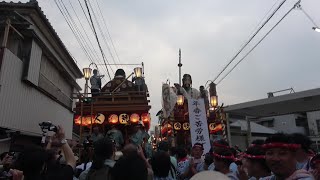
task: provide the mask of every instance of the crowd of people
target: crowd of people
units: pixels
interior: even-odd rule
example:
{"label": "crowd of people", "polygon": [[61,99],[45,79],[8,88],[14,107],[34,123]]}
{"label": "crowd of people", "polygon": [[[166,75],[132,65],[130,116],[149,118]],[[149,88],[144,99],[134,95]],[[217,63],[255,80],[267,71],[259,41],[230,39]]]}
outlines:
{"label": "crowd of people", "polygon": [[[209,172],[212,173],[218,173],[231,180],[320,180],[320,155],[314,154],[310,147],[311,143],[309,138],[300,134],[275,134],[269,137],[265,140],[256,140],[244,151],[229,146],[228,142],[224,140],[218,140],[212,143],[212,147],[209,152],[204,153],[203,145],[199,143],[195,143],[190,151],[185,147],[170,147],[169,143],[165,141],[159,143],[156,150],[148,157],[144,146],[130,143],[123,146],[120,151],[113,139],[107,137],[103,137],[96,140],[91,148],[85,148],[78,160],[65,138],[63,127],[58,127],[56,134],[50,138],[50,140],[45,148],[27,148],[19,154],[5,153],[1,154],[1,179],[26,180],[114,180],[187,180]],[[207,179],[215,176],[208,175]]]}

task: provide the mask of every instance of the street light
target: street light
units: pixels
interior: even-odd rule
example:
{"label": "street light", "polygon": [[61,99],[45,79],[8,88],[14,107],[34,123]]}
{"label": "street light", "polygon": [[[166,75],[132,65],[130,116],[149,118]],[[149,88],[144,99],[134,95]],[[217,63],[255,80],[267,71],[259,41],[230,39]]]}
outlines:
{"label": "street light", "polygon": [[210,98],[210,103],[211,107],[216,108],[218,105],[218,98],[216,90],[216,84],[212,82],[211,82],[209,86]]}
{"label": "street light", "polygon": [[137,78],[141,78],[142,76],[142,68],[141,67],[138,67],[134,68],[135,77]]}
{"label": "street light", "polygon": [[182,95],[178,95],[177,98],[177,104],[178,106],[182,106],[184,103],[184,96]]}
{"label": "street light", "polygon": [[88,94],[87,95],[88,92],[88,79],[89,81],[91,74],[91,70],[93,70],[89,67],[87,68],[83,68],[83,72],[85,80],[86,80],[84,92],[84,94],[87,98]]}
{"label": "street light", "polygon": [[218,104],[218,97],[216,96],[211,96],[210,99],[210,103],[213,108],[216,108]]}
{"label": "street light", "polygon": [[320,28],[318,27],[313,27],[312,29],[317,32],[320,32]]}
{"label": "street light", "polygon": [[86,80],[90,80],[89,79],[91,75],[91,70],[93,69],[89,68],[83,68],[84,79],[85,77]]}

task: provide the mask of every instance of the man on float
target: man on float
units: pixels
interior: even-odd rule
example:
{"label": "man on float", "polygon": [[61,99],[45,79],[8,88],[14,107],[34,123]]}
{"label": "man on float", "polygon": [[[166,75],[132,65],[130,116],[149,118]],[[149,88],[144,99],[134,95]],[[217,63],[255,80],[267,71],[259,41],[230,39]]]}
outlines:
{"label": "man on float", "polygon": [[187,74],[184,74],[183,76],[182,83],[183,81],[183,85],[182,87],[178,84],[174,84],[176,88],[178,93],[182,93],[182,95],[188,99],[192,98],[193,99],[198,99],[200,97],[200,93],[197,89],[193,88],[192,87],[192,80],[191,75]]}
{"label": "man on float", "polygon": [[103,75],[98,75],[98,70],[96,69],[93,70],[93,75],[90,79],[91,89],[92,97],[98,96],[100,92],[101,88],[101,79],[105,76]]}
{"label": "man on float", "polygon": [[110,129],[107,133],[107,136],[111,139],[115,141],[115,143],[117,150],[121,149],[122,145],[123,147],[124,141],[123,136],[121,131],[117,129],[118,128],[114,125],[113,124],[111,131]]}
{"label": "man on float", "polygon": [[130,142],[138,146],[138,145],[142,145],[143,143],[143,138],[146,137],[146,133],[144,129],[144,123],[141,121],[139,121],[137,125],[134,128],[134,132],[131,136],[130,138]]}
{"label": "man on float", "polygon": [[126,74],[124,70],[122,69],[117,69],[115,73],[114,79],[113,79],[106,84],[101,90],[101,92],[107,92],[109,93],[114,91],[116,92],[120,92],[133,91],[134,89],[134,84],[126,79]]}

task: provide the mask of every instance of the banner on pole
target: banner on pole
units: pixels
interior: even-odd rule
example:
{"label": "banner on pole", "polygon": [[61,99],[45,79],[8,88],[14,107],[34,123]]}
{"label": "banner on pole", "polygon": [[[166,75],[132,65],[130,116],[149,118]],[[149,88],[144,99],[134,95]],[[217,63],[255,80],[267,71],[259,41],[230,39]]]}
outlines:
{"label": "banner on pole", "polygon": [[204,153],[205,153],[209,152],[210,148],[211,148],[207,122],[206,111],[204,101],[203,99],[189,99],[188,102],[189,118],[190,124],[190,128],[192,144],[193,146],[195,143],[199,143],[203,144],[204,149]]}

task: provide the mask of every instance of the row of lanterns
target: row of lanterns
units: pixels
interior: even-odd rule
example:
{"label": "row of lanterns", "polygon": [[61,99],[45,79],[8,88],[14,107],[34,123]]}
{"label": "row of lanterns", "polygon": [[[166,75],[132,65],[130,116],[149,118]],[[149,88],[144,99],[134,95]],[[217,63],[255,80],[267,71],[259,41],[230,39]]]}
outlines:
{"label": "row of lanterns", "polygon": [[144,113],[140,115],[136,113],[130,115],[126,114],[120,114],[119,116],[116,114],[111,114],[108,119],[108,123],[111,124],[128,124],[129,122],[133,124],[135,124],[139,122],[140,120],[140,118],[143,123],[150,123],[151,120],[150,115],[149,113]]}
{"label": "row of lanterns", "polygon": [[[181,124],[180,122],[176,122],[172,125],[174,126],[174,130],[177,130],[178,131],[182,129],[185,130],[189,130],[190,128],[190,124],[187,122]],[[210,123],[209,126],[209,130],[212,131],[216,132],[222,130],[222,124],[215,125],[217,124],[213,123]]]}
{"label": "row of lanterns", "polygon": [[187,122],[186,122],[182,124],[179,122],[175,122],[173,126],[174,126],[174,129],[178,131],[179,130],[183,129],[184,130],[189,130],[190,128],[190,124]]}
{"label": "row of lanterns", "polygon": [[[140,118],[143,123],[150,123],[151,119],[150,114],[148,113],[144,113],[140,115],[136,113],[134,113],[129,116],[128,114],[121,114],[118,116],[117,114],[113,114],[109,115],[108,119],[108,123],[111,124],[124,124],[124,125],[129,123],[135,124],[139,122],[140,120]],[[81,116],[79,116],[75,117],[74,121],[76,125],[88,126],[92,124],[103,124],[105,120],[105,116],[102,114],[100,113],[95,116],[83,116],[81,121]]]}
{"label": "row of lanterns", "polygon": [[88,126],[92,124],[90,123],[95,124],[99,122],[95,122],[95,116],[83,116],[81,121],[81,116],[76,116],[78,117],[75,117],[74,121],[76,125]]}

